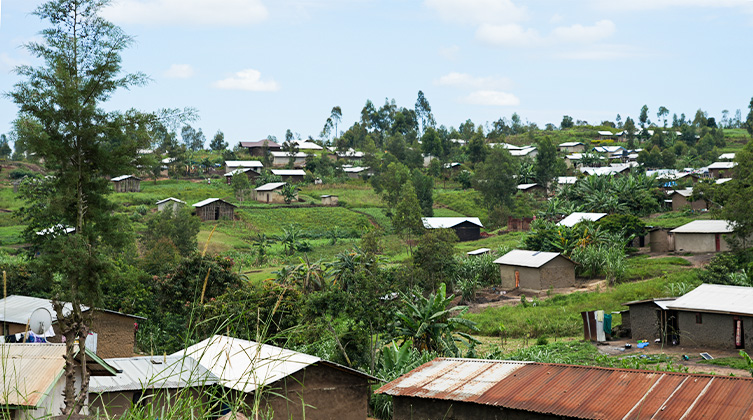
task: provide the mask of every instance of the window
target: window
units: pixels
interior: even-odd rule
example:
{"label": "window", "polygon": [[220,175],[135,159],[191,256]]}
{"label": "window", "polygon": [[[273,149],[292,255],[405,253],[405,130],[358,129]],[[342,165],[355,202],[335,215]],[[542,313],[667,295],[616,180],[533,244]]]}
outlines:
{"label": "window", "polygon": [[698,312],[697,314],[696,312],[696,324],[702,324],[702,313]]}

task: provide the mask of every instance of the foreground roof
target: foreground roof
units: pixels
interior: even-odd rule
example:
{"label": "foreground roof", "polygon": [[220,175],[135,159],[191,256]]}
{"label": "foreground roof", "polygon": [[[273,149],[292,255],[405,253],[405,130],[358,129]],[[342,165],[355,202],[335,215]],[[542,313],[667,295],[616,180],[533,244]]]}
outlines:
{"label": "foreground roof", "polygon": [[[523,250],[516,250],[518,249],[510,251],[493,262],[497,264],[539,268],[561,255],[560,253]],[[569,259],[563,256],[562,257],[569,260]]]}
{"label": "foreground roof", "polygon": [[257,141],[241,141],[239,146],[246,148],[252,148],[263,147],[266,141],[268,148],[281,148],[281,145],[271,140],[264,139]]}
{"label": "foreground roof", "polygon": [[[58,319],[51,300],[42,298],[18,295],[12,295],[0,300],[0,321],[25,325],[28,321],[30,316],[33,311],[39,308],[45,308],[50,312],[53,323]],[[142,317],[111,310],[96,308],[97,311],[105,312],[142,320],[147,319]],[[72,309],[71,303],[65,302],[63,308],[63,312],[65,316],[70,313]],[[89,311],[89,306],[81,305],[82,312]]]}
{"label": "foreground roof", "polygon": [[569,227],[572,227],[579,223],[583,221],[597,221],[606,216],[608,213],[592,213],[580,212],[576,212],[569,215],[559,222],[558,225]]}
{"label": "foreground roof", "polygon": [[176,389],[216,384],[220,381],[217,377],[190,357],[183,357],[171,356],[167,357],[157,356],[147,357],[120,358],[106,359],[107,363],[120,371],[116,376],[104,377],[92,377],[89,391],[95,393],[140,390],[157,388],[170,389]]}
{"label": "foreground roof", "polygon": [[729,233],[733,232],[733,228],[728,220],[696,220],[669,231],[672,233]]}
{"label": "foreground roof", "polygon": [[425,364],[378,389],[376,393],[398,396],[468,402],[504,408],[578,419],[694,419],[703,418],[726,419],[751,418],[753,414],[753,379],[747,378],[565,365],[492,360],[439,358]]}
{"label": "foreground roof", "polygon": [[422,220],[424,227],[428,229],[434,229],[451,228],[465,222],[471,223],[480,227],[483,227],[482,223],[481,223],[479,218],[475,217],[423,217]]}
{"label": "foreground roof", "polygon": [[671,309],[699,312],[711,312],[727,314],[736,314],[753,316],[753,287],[735,286],[708,284],[703,284],[693,290],[678,298],[667,306]]}

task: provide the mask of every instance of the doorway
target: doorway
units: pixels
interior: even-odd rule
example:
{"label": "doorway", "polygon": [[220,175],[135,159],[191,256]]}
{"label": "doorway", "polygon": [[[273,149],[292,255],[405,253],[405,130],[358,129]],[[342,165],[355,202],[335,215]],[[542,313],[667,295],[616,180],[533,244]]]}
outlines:
{"label": "doorway", "polygon": [[215,220],[219,220],[220,216],[220,209],[218,205],[216,208],[215,206],[214,219]]}
{"label": "doorway", "polygon": [[743,320],[739,318],[734,318],[733,321],[734,328],[735,346],[736,349],[745,349],[745,340],[744,333]]}

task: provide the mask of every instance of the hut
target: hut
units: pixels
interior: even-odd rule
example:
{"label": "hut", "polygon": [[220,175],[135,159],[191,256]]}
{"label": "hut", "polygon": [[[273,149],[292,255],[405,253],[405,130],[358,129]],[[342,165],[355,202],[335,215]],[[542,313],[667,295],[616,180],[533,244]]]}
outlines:
{"label": "hut", "polygon": [[[273,183],[268,183],[254,189],[254,199],[259,202],[266,203],[285,203],[285,199],[281,193],[282,187],[288,183],[285,182],[277,182]],[[297,200],[297,192],[295,198]]]}
{"label": "hut", "polygon": [[210,198],[194,204],[193,205],[196,209],[196,213],[202,221],[209,221],[225,219],[232,220],[234,219],[234,210],[236,206],[221,199],[217,198]]}
{"label": "hut", "polygon": [[114,192],[140,192],[140,183],[141,179],[136,177],[132,175],[123,175],[111,179],[111,182],[113,182]]}
{"label": "hut", "polygon": [[282,181],[293,183],[299,183],[303,182],[305,177],[306,173],[303,169],[272,169],[271,172],[273,175],[281,177]]}
{"label": "hut", "polygon": [[585,144],[581,142],[567,142],[563,143],[560,143],[557,148],[558,151],[569,154],[576,153],[581,153],[585,151]]}
{"label": "hut", "polygon": [[225,173],[230,173],[235,171],[239,169],[250,169],[254,170],[257,174],[263,167],[262,161],[254,160],[248,160],[240,161],[233,160],[229,161],[225,161]]}
{"label": "hut", "polygon": [[530,224],[535,220],[531,217],[513,218],[512,216],[508,216],[507,227],[508,232],[530,231]]}
{"label": "hut", "polygon": [[519,289],[535,291],[547,290],[551,288],[562,288],[575,286],[575,263],[559,253],[522,250],[513,250],[494,261],[500,267],[501,285],[503,289]]}
{"label": "hut", "polygon": [[322,195],[320,196],[321,200],[321,204],[327,206],[337,206],[338,204],[338,196],[334,195]]}
{"label": "hut", "polygon": [[670,228],[651,227],[649,231],[649,241],[650,251],[656,253],[664,253],[674,251],[674,237],[669,234]]}
{"label": "hut", "polygon": [[730,247],[724,236],[733,232],[733,228],[729,221],[725,220],[696,220],[669,231],[674,238],[674,251],[679,252],[701,253],[729,251]]}
{"label": "hut", "polygon": [[265,149],[270,152],[277,151],[281,151],[281,145],[273,141],[266,139],[252,142],[242,141],[240,143],[240,147],[246,148],[251,156],[258,156],[263,157]]}
{"label": "hut", "polygon": [[297,152],[293,153],[284,151],[272,151],[271,154],[273,158],[273,166],[281,167],[289,164],[292,158],[294,167],[301,167],[305,164],[305,160],[308,155],[304,152]]}
{"label": "hut", "polygon": [[637,340],[648,340],[652,342],[656,339],[660,339],[664,343],[673,344],[679,344],[679,326],[677,312],[676,310],[671,310],[667,307],[676,299],[672,298],[657,298],[623,303],[622,305],[626,306],[630,309],[625,313],[623,313],[622,320],[623,325],[629,324],[632,339]]}
{"label": "hut", "polygon": [[541,195],[545,195],[546,191],[544,187],[536,183],[530,183],[526,184],[521,184],[517,185],[517,190],[523,193]]}
{"label": "hut", "polygon": [[708,172],[710,177],[717,179],[728,177],[732,175],[734,168],[737,164],[736,162],[726,161],[720,162],[715,162],[708,166]]}
{"label": "hut", "polygon": [[693,192],[693,187],[680,190],[675,190],[669,193],[669,195],[671,202],[671,206],[673,211],[678,211],[683,209],[688,206],[693,210],[701,210],[706,209],[706,202],[700,199],[694,201],[690,201],[690,197],[692,196]]}
{"label": "hut", "polygon": [[186,202],[172,197],[167,198],[156,202],[157,207],[158,211],[162,211],[166,209],[170,209],[174,212],[177,212],[182,206],[186,204]]}
{"label": "hut", "polygon": [[[310,418],[319,419],[361,420],[366,418],[371,384],[377,382],[377,378],[317,357],[273,346],[226,336],[216,335],[172,355],[193,357],[205,368],[219,378],[222,386],[230,390],[230,397],[245,400],[247,407],[254,407],[255,393],[263,389],[260,412],[273,411],[275,418],[296,419]],[[253,413],[241,410],[246,416]]]}
{"label": "hut", "polygon": [[478,217],[424,217],[422,220],[423,224],[426,229],[453,229],[458,237],[459,241],[468,241],[480,239],[480,230],[483,226]]}
{"label": "hut", "polygon": [[252,168],[240,168],[224,174],[224,176],[228,185],[232,185],[232,177],[238,174],[238,175],[242,174],[246,176],[251,181],[255,180],[260,174],[258,171]]}

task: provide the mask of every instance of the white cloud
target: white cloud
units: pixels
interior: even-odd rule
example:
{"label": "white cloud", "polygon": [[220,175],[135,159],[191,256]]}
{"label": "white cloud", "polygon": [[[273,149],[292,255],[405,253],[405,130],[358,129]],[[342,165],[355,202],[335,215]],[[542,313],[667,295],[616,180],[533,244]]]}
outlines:
{"label": "white cloud", "polygon": [[516,47],[537,47],[577,43],[586,44],[596,42],[609,37],[616,32],[616,25],[610,20],[601,20],[590,26],[578,25],[555,27],[549,35],[543,36],[533,29],[526,29],[517,24],[501,25],[482,25],[476,32],[476,38],[490,45]]}
{"label": "white cloud", "polygon": [[108,19],[117,23],[191,25],[242,25],[258,23],[266,19],[270,13],[260,0],[118,0],[103,11],[103,15]]}
{"label": "white cloud", "polygon": [[501,46],[526,47],[537,46],[543,44],[545,40],[533,29],[526,29],[517,24],[497,25],[483,24],[476,32],[476,36],[479,40],[492,45]]}
{"label": "white cloud", "polygon": [[450,61],[455,61],[457,58],[458,54],[460,50],[460,47],[456,45],[452,45],[454,46],[444,47],[439,49],[439,54],[444,58]]}
{"label": "white cloud", "polygon": [[597,22],[592,26],[585,26],[578,24],[567,27],[558,27],[554,29],[552,33],[553,41],[560,42],[589,43],[604,39],[612,35],[616,30],[616,26],[611,20],[602,20]]}
{"label": "white cloud", "polygon": [[559,23],[564,20],[564,17],[561,15],[557,13],[556,13],[550,18],[549,22],[553,24]]}
{"label": "white cloud", "polygon": [[194,74],[194,70],[191,65],[185,64],[173,64],[164,73],[165,77],[171,78],[182,79],[186,79],[191,78]]}
{"label": "white cloud", "polygon": [[597,45],[592,47],[580,50],[569,51],[565,51],[555,54],[555,58],[571,60],[581,60],[602,61],[609,60],[630,59],[642,57],[648,56],[633,47],[625,45]]}
{"label": "white cloud", "polygon": [[214,82],[212,86],[220,89],[231,90],[260,91],[275,91],[279,90],[279,85],[273,80],[261,81],[261,72],[254,69],[247,69],[237,72],[231,77]]}
{"label": "white cloud", "polygon": [[436,11],[442,19],[452,22],[475,25],[482,24],[503,24],[521,21],[527,17],[527,12],[525,8],[517,6],[510,0],[425,0],[423,5]]}
{"label": "white cloud", "polygon": [[474,91],[461,100],[465,103],[474,105],[495,106],[516,106],[520,104],[520,100],[514,95],[506,92],[491,90],[481,90],[477,91]]}
{"label": "white cloud", "polygon": [[680,7],[686,9],[690,7],[721,8],[733,8],[740,7],[753,12],[753,6],[749,0],[594,0],[595,3],[603,8],[615,10],[654,10],[675,7]]}
{"label": "white cloud", "polygon": [[477,89],[506,89],[510,87],[512,83],[508,78],[482,77],[477,77],[464,73],[451,72],[441,77],[434,82],[436,85],[462,88]]}

